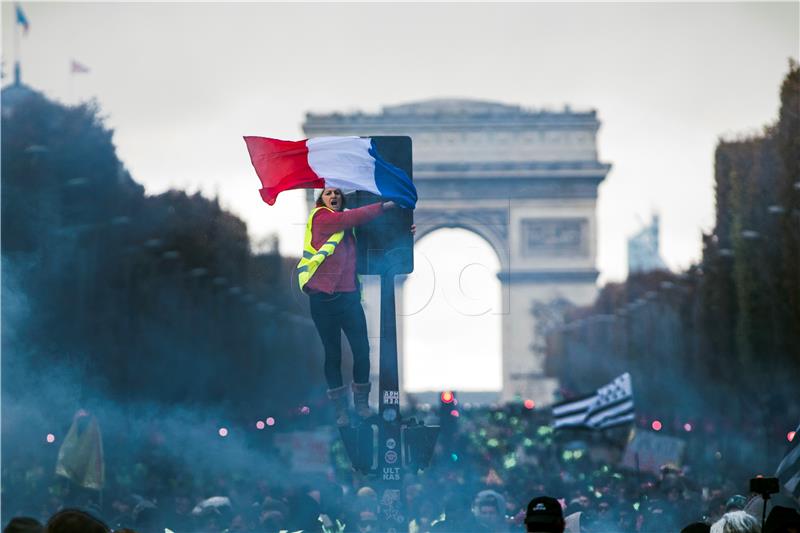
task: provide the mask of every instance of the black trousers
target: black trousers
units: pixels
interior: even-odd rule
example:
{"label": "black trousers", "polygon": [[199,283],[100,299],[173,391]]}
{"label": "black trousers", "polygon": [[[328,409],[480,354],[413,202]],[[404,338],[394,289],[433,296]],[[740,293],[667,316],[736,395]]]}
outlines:
{"label": "black trousers", "polygon": [[329,388],[334,389],[343,386],[343,379],[341,369],[342,352],[341,345],[341,332],[344,331],[353,352],[353,381],[359,383],[368,383],[370,370],[369,345],[365,315],[361,304],[359,291],[328,294],[322,293],[309,293],[311,315],[321,339],[325,353],[325,376]]}

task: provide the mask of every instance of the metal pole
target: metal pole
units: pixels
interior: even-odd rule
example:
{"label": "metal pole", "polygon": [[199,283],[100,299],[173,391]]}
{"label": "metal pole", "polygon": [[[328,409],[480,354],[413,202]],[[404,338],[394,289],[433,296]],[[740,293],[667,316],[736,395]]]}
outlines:
{"label": "metal pole", "polygon": [[379,521],[381,530],[389,533],[407,531],[405,505],[402,482],[402,471],[401,424],[399,407],[399,384],[396,319],[394,283],[395,275],[391,272],[385,272],[381,275],[380,340],[379,410],[378,470],[380,477]]}

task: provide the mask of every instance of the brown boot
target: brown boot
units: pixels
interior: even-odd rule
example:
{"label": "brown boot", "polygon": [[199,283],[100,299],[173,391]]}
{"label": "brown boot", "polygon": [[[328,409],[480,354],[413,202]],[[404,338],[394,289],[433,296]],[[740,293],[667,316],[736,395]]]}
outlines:
{"label": "brown boot", "polygon": [[363,383],[357,383],[353,382],[352,385],[354,404],[355,410],[357,415],[362,418],[369,418],[373,413],[369,407],[368,401],[371,388],[371,382]]}
{"label": "brown boot", "polygon": [[348,409],[347,386],[342,386],[334,389],[330,389],[327,391],[328,397],[333,403],[336,415],[336,424],[340,427],[345,427],[350,425]]}

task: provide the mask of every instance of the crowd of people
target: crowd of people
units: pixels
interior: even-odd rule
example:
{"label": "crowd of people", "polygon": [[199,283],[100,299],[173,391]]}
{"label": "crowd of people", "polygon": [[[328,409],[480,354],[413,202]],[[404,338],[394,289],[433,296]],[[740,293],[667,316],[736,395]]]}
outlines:
{"label": "crowd of people", "polygon": [[[560,434],[551,429],[544,415],[507,405],[503,408],[462,409],[457,419],[444,426],[430,467],[420,472],[406,474],[404,480],[408,533],[534,531],[605,532],[676,532],[681,531],[752,532],[761,530],[760,497],[748,493],[747,478],[763,472],[748,471],[745,464],[739,471],[705,450],[704,437],[699,434],[681,464],[667,464],[652,472],[622,467],[612,451],[623,447],[628,428],[618,430],[623,442],[615,441],[616,435]],[[52,474],[43,464],[4,463],[2,486],[4,532],[40,531],[50,521],[45,531],[75,531],[69,524],[91,519],[107,529],[81,529],[85,531],[188,532],[274,532],[279,531],[380,532],[379,509],[380,486],[372,478],[353,471],[334,431],[328,471],[316,475],[253,469],[219,469],[224,457],[209,457],[206,464],[189,463],[160,450],[159,439],[149,441],[136,456],[113,455],[113,436],[107,436],[107,478],[103,493],[79,487],[69,480]],[[764,531],[800,531],[797,501],[773,499],[774,507]],[[318,419],[308,414],[301,423],[307,426],[332,420],[330,413],[321,413]],[[278,456],[275,448],[263,450],[265,465]]]}

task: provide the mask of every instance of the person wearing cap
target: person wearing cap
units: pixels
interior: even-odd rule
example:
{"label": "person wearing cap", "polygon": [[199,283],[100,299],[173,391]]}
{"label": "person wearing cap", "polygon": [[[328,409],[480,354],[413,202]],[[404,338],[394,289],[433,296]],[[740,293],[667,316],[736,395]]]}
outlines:
{"label": "person wearing cap", "polygon": [[525,519],[526,531],[529,533],[564,533],[565,525],[561,504],[555,499],[547,496],[541,496],[532,499],[528,504]]}
{"label": "person wearing cap", "polygon": [[725,513],[735,511],[744,510],[748,502],[746,497],[742,495],[737,494],[732,496],[727,500],[725,509]]}

